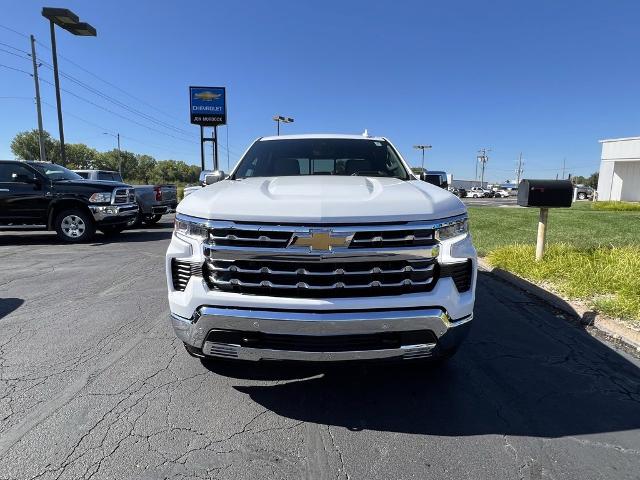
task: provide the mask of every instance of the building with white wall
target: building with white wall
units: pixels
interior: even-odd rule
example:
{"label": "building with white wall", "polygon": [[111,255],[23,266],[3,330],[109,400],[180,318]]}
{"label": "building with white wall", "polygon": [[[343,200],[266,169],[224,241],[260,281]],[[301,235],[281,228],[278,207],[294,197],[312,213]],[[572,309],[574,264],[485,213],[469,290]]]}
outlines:
{"label": "building with white wall", "polygon": [[640,136],[624,138],[601,140],[602,151],[598,185],[598,200],[633,201],[640,201]]}

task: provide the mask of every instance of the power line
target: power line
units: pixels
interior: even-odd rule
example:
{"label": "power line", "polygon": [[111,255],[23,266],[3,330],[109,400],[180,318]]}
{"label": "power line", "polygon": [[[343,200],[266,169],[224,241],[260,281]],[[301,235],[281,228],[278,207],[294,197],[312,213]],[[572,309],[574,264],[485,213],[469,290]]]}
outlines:
{"label": "power line", "polygon": [[17,68],[12,67],[7,65],[1,64],[0,63],[0,67],[3,67],[12,70],[27,74],[27,75],[32,76],[32,74],[27,71]]}
{"label": "power line", "polygon": [[0,48],[0,52],[3,52],[17,57],[22,59],[29,60],[29,58],[14,52]]}
{"label": "power line", "polygon": [[[94,127],[102,132],[106,132],[113,135],[117,134],[109,128],[102,125],[97,124],[67,110],[63,110],[63,113],[67,116],[72,117]],[[184,151],[171,150],[171,147],[154,144],[131,137],[127,135],[121,135],[122,138],[159,149],[163,149],[169,152],[184,155],[190,155],[193,153],[183,152]],[[43,101],[42,103],[52,109],[56,109],[55,105],[53,105],[47,102]]]}
{"label": "power line", "polygon": [[[60,90],[98,108],[142,127],[160,134],[171,137],[177,140],[182,141],[186,143],[193,143],[185,138],[178,137],[172,134],[157,129],[143,123],[137,121],[94,102],[83,97],[79,95],[72,91],[65,89],[61,88]],[[43,79],[40,79],[45,83],[51,86],[55,86],[53,83]]]}
{"label": "power line", "polygon": [[0,45],[7,47],[20,52],[28,56],[30,56],[29,52],[26,51],[13,46],[12,45],[1,42],[0,41]]}
{"label": "power line", "polygon": [[25,34],[11,28],[7,26],[0,24],[0,28],[1,28],[5,29],[13,33],[23,37],[28,38],[28,35]]}
{"label": "power line", "polygon": [[[156,107],[152,104],[126,91],[120,87],[108,81],[68,58],[58,53],[58,56],[67,62],[91,76],[119,91],[125,95],[147,106],[168,117],[173,119],[174,115],[169,114]],[[38,44],[47,49],[50,50],[48,46],[38,41],[36,41]]]}

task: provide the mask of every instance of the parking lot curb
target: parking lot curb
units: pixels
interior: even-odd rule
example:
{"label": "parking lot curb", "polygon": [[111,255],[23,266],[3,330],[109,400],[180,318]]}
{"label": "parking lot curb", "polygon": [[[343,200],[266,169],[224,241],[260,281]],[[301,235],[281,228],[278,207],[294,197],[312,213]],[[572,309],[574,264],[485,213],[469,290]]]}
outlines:
{"label": "parking lot curb", "polygon": [[568,301],[549,291],[508,271],[492,266],[483,258],[478,258],[478,264],[481,269],[523,290],[567,314],[578,318],[583,326],[591,326],[623,342],[630,347],[640,351],[640,331],[632,328],[620,321],[600,314],[586,307],[582,303]]}

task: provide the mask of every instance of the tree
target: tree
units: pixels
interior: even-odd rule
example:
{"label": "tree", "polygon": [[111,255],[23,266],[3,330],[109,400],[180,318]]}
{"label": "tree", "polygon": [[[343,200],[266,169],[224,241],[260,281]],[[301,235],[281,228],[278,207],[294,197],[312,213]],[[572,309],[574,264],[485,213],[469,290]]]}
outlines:
{"label": "tree", "polygon": [[66,152],[67,168],[74,169],[90,169],[94,167],[99,156],[100,155],[98,151],[81,143],[74,144],[66,144],[65,148]]}
{"label": "tree", "polygon": [[[41,160],[40,156],[39,139],[39,131],[35,129],[30,131],[19,132],[12,141],[10,146],[13,153],[17,158],[27,160]],[[47,131],[43,131],[43,135],[45,148],[46,160],[56,163],[60,161],[60,145],[58,140],[53,139]]]}
{"label": "tree", "polygon": [[136,178],[140,179],[145,184],[149,183],[150,179],[153,175],[156,164],[156,160],[152,157],[148,155],[136,155],[137,164],[136,173]]}

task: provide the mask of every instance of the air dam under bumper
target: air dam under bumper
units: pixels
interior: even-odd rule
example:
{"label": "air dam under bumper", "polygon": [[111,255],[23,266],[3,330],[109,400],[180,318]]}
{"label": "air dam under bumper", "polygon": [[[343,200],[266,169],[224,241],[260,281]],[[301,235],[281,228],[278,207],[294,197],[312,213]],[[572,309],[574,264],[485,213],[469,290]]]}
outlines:
{"label": "air dam under bumper", "polygon": [[[206,356],[251,360],[341,361],[349,360],[397,359],[412,359],[437,356],[440,351],[454,349],[465,337],[471,324],[472,315],[453,321],[445,311],[439,308],[364,311],[346,311],[322,313],[314,312],[251,310],[205,306],[200,308],[191,320],[171,313],[172,323],[177,336],[192,349],[200,350]],[[389,348],[378,348],[334,351],[302,350],[274,348],[255,348],[242,342],[224,343],[208,340],[211,332],[257,332],[274,336],[296,336],[328,339],[335,337],[354,336],[395,332],[399,334],[422,331],[432,333],[433,341],[396,345]]]}

